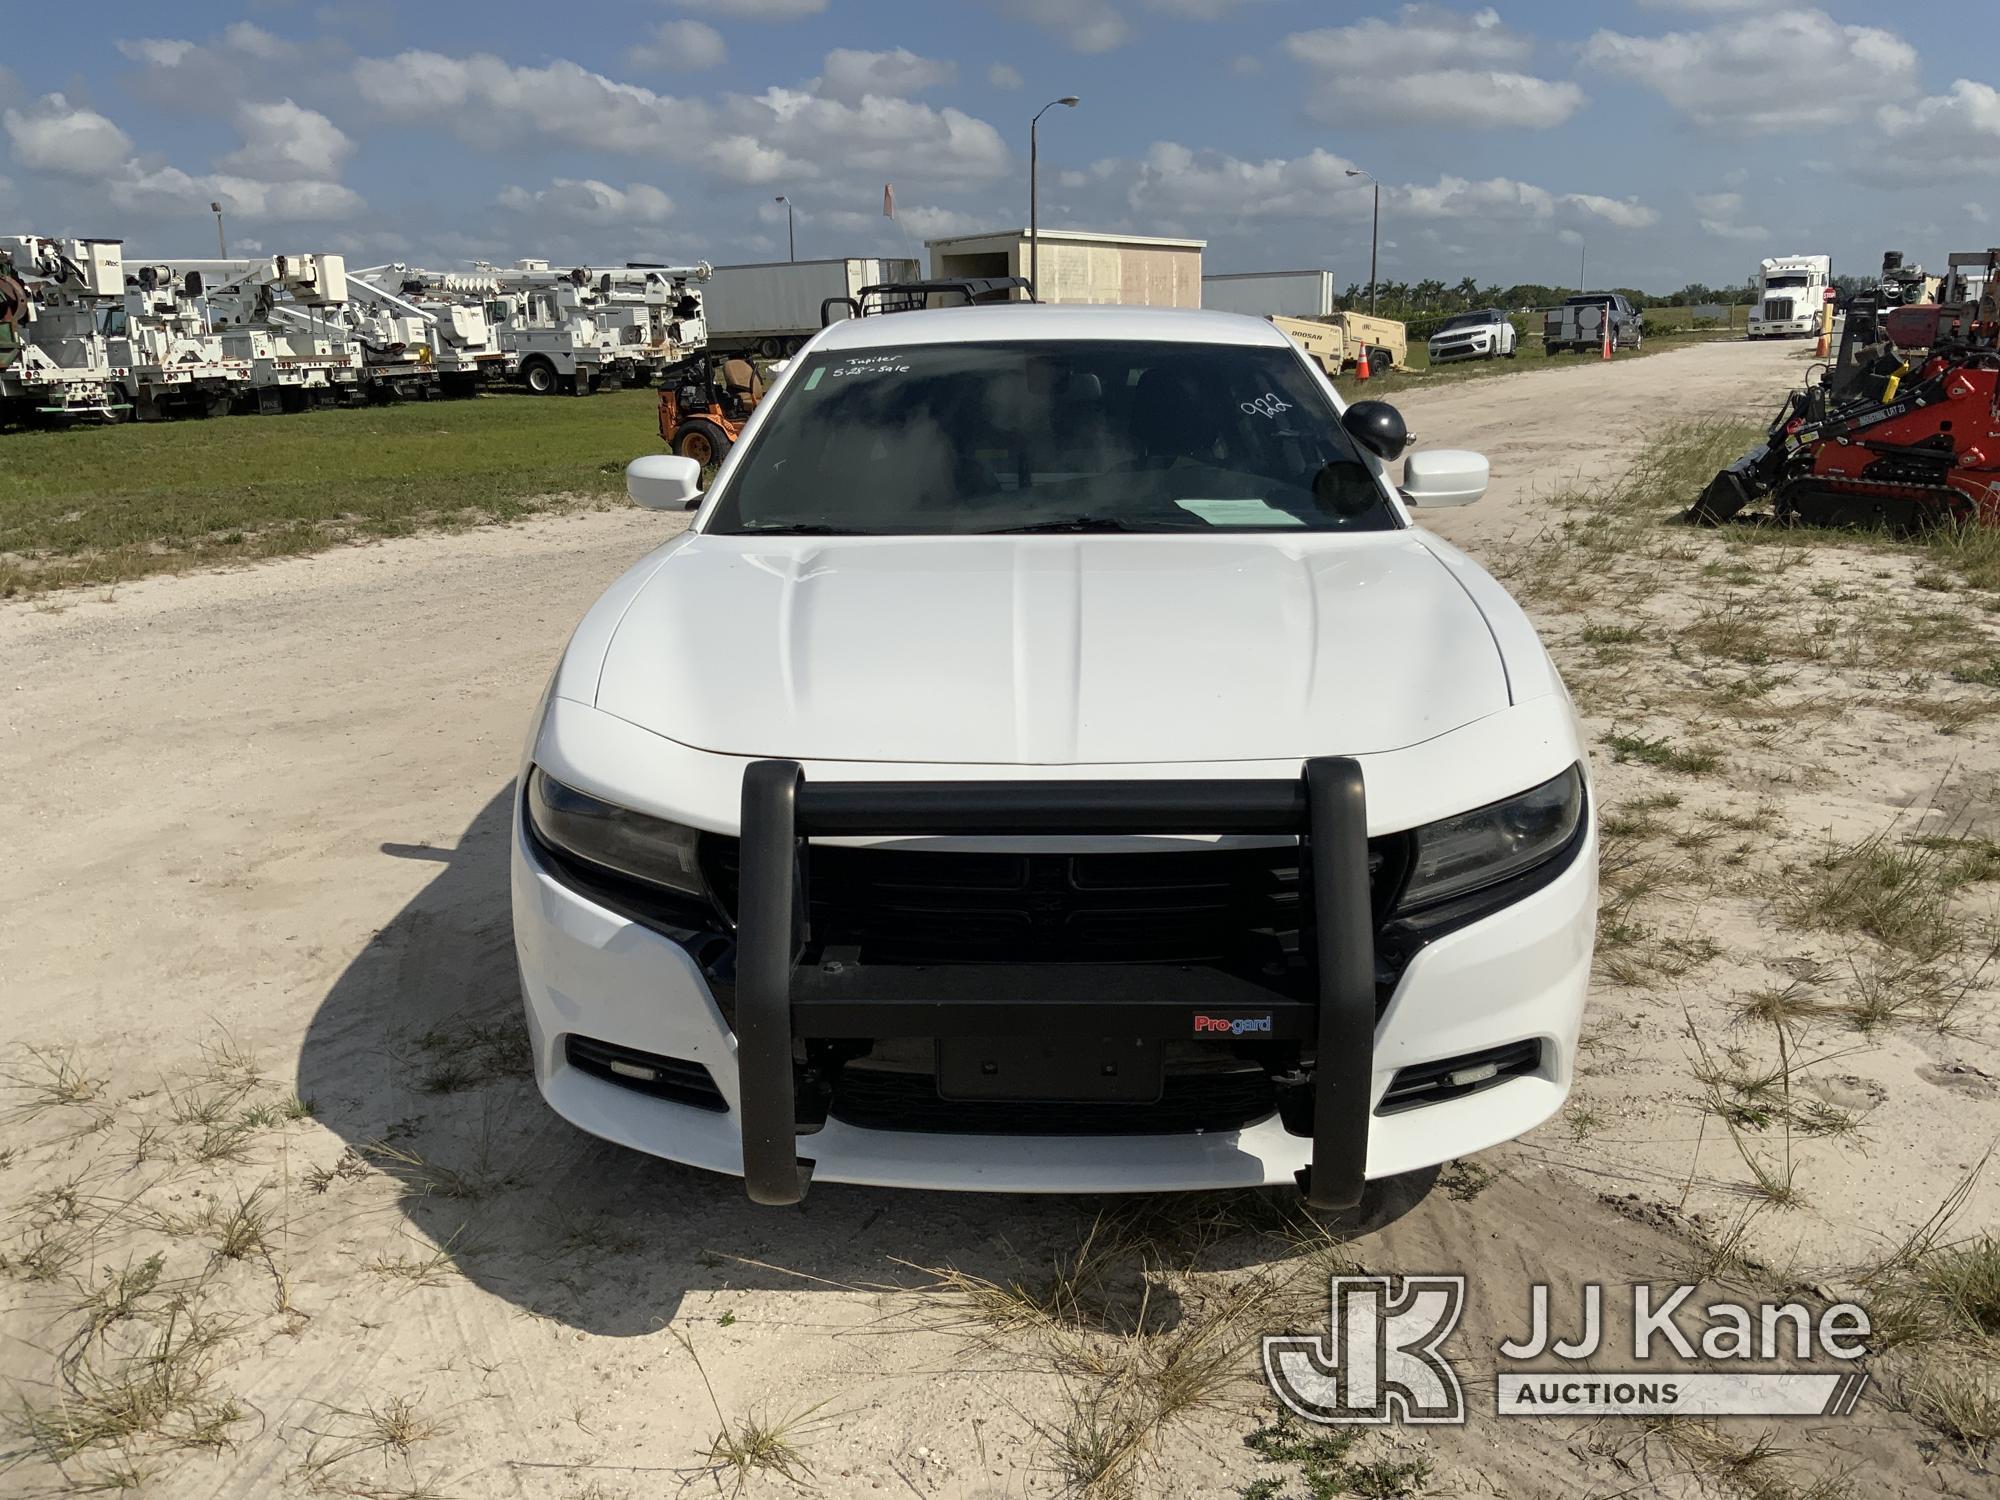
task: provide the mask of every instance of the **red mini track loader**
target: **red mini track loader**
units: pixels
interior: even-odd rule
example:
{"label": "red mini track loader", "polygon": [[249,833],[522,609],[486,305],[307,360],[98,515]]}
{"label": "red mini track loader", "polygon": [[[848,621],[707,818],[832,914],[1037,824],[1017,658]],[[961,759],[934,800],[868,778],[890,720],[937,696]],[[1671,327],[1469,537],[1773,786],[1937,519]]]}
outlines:
{"label": "red mini track loader", "polygon": [[2000,249],[1986,254],[1987,277],[1976,300],[1901,309],[1881,317],[1881,346],[1852,358],[1856,332],[1873,335],[1874,307],[1850,306],[1843,358],[1814,385],[1792,392],[1764,442],[1715,477],[1683,519],[1718,525],[1767,495],[1779,523],[1878,528],[1906,534],[1942,524],[2000,523]]}

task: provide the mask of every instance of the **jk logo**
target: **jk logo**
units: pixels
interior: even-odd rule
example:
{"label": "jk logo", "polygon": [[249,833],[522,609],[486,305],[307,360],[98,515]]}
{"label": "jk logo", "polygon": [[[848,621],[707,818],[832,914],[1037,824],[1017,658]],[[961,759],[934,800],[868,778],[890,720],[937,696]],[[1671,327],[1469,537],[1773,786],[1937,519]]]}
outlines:
{"label": "jk logo", "polygon": [[1454,1369],[1438,1350],[1460,1319],[1465,1293],[1464,1276],[1407,1276],[1400,1279],[1400,1292],[1392,1297],[1389,1277],[1331,1277],[1331,1343],[1317,1335],[1268,1335],[1262,1340],[1265,1373],[1277,1397],[1300,1417],[1323,1424],[1464,1423],[1465,1411],[1462,1390]]}

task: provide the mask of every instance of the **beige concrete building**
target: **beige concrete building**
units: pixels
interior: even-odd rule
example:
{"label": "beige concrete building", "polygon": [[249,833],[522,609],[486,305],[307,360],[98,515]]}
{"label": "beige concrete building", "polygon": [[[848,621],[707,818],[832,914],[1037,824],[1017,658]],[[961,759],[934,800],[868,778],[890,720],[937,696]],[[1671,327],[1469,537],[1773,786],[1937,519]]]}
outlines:
{"label": "beige concrete building", "polygon": [[[1040,298],[1046,303],[1117,304],[1196,308],[1201,306],[1201,258],[1206,241],[1071,230],[1039,230]],[[926,240],[932,276],[1030,276],[1029,231],[1018,229]]]}

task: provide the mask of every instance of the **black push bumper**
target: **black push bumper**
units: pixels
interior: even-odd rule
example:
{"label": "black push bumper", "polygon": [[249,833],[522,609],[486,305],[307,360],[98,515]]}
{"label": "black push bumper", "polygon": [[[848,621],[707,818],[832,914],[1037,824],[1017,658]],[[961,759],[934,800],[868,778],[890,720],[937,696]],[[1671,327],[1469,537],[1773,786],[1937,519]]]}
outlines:
{"label": "black push bumper", "polygon": [[[745,1182],[752,1201],[779,1206],[802,1200],[813,1164],[799,1158],[795,1041],[830,1038],[983,1038],[1045,1035],[1056,1028],[1080,1035],[1165,1040],[1197,1037],[1196,1017],[1246,1008],[1258,1012],[1260,1034],[1312,1044],[1315,1051],[1311,1166],[1299,1175],[1310,1204],[1327,1209],[1358,1204],[1366,1170],[1375,1015],[1374,961],[1365,797],[1361,767],[1350,757],[1308,760],[1296,780],[808,783],[796,761],[757,761],[747,767],[742,793],[735,1016]],[[1310,905],[1304,945],[1314,980],[1304,1001],[1219,973],[1148,964],[867,965],[858,972],[798,964],[808,939],[810,841],[814,836],[1285,834],[1303,839]]]}

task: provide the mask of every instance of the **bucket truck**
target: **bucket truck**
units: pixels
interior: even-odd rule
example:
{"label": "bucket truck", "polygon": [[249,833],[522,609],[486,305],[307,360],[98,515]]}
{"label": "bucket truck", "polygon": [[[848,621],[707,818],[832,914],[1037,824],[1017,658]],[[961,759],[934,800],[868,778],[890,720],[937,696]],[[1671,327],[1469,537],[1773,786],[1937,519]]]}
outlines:
{"label": "bucket truck", "polygon": [[269,413],[351,401],[362,393],[363,349],[345,317],[349,294],[343,256],[327,254],[278,255],[256,260],[199,260],[171,262],[172,270],[186,277],[190,292],[203,297],[227,357],[250,365],[250,396],[257,412]]}
{"label": "bucket truck", "polygon": [[221,336],[211,327],[209,311],[201,298],[201,276],[179,272],[169,264],[143,264],[126,269],[124,307],[111,315],[106,327],[110,357],[135,416],[148,421],[177,416],[213,417],[227,413],[236,398],[250,387],[250,360],[226,354]]}
{"label": "bucket truck", "polygon": [[132,406],[115,381],[126,373],[112,364],[106,328],[123,313],[124,281],[121,241],[105,239],[59,239],[24,235],[0,237],[0,419],[45,424],[84,416],[117,421],[129,416]]}
{"label": "bucket truck", "polygon": [[348,275],[352,317],[366,349],[368,378],[376,393],[395,399],[414,393],[471,396],[482,381],[502,374],[506,356],[488,319],[484,298],[498,290],[491,278],[427,272],[400,264],[375,267]]}
{"label": "bucket truck", "polygon": [[495,281],[496,291],[487,303],[487,312],[497,329],[510,373],[535,394],[582,394],[627,383],[643,383],[706,344],[701,293],[688,284],[706,280],[711,271],[706,262],[687,267],[635,266],[613,269],[582,267],[557,272],[544,260],[524,260],[509,268],[479,267]]}

